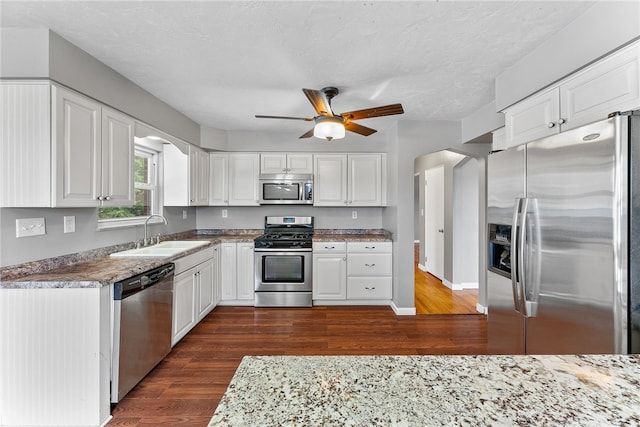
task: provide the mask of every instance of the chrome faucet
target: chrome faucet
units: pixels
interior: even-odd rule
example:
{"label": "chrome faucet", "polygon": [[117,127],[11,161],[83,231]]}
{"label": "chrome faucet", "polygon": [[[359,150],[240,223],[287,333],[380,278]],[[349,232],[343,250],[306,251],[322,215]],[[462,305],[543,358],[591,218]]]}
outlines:
{"label": "chrome faucet", "polygon": [[156,214],[152,214],[145,219],[144,226],[144,235],[143,246],[146,246],[153,241],[153,239],[149,239],[148,236],[148,223],[151,218],[156,217],[161,218],[165,225],[169,224],[168,223],[165,217],[161,215]]}

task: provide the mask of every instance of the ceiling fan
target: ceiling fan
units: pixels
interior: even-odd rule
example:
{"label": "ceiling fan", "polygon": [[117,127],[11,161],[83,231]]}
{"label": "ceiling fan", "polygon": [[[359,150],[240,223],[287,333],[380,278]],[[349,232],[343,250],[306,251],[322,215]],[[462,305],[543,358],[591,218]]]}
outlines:
{"label": "ceiling fan", "polygon": [[400,114],[405,113],[401,104],[394,104],[336,114],[332,111],[331,104],[331,100],[340,93],[336,87],[326,87],[320,90],[306,89],[302,89],[316,111],[318,115],[311,118],[294,117],[286,116],[255,115],[256,118],[267,118],[312,121],[316,122],[314,128],[303,134],[298,138],[307,138],[313,136],[328,140],[344,138],[346,130],[365,136],[368,136],[378,131],[353,122],[355,120]]}

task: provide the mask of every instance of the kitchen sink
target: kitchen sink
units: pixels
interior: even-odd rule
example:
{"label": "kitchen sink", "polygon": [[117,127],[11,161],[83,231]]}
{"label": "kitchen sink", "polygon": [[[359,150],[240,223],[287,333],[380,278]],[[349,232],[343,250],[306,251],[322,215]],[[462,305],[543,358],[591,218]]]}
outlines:
{"label": "kitchen sink", "polygon": [[173,256],[197,247],[206,245],[210,242],[201,240],[199,241],[167,241],[151,246],[127,250],[110,254],[111,257],[157,257],[159,258]]}

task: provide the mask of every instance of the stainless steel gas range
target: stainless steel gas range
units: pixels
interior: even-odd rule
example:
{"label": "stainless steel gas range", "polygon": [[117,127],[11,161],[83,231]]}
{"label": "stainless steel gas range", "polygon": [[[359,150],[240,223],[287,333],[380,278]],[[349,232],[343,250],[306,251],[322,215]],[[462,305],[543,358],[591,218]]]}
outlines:
{"label": "stainless steel gas range", "polygon": [[312,255],[313,217],[267,216],[265,220],[265,227],[264,234],[255,239],[255,307],[312,307]]}

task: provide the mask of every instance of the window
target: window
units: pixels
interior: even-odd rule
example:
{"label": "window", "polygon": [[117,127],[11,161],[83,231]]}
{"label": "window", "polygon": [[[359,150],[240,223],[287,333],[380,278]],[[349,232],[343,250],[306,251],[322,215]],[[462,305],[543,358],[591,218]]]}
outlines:
{"label": "window", "polygon": [[98,229],[111,228],[141,224],[150,214],[162,214],[162,205],[160,201],[159,176],[159,160],[160,152],[136,138],[134,165],[134,184],[135,198],[133,206],[119,207],[103,207],[98,209]]}

